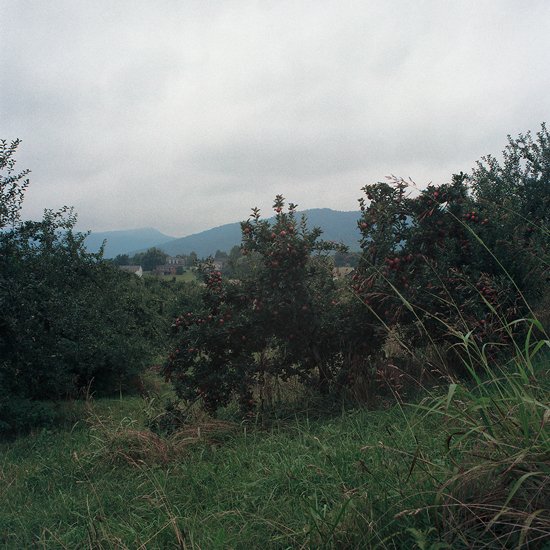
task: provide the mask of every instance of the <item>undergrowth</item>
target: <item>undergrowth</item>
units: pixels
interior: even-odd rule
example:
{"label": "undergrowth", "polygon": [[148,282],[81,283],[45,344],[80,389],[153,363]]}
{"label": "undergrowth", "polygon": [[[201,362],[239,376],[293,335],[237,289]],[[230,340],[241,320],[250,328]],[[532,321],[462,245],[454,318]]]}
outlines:
{"label": "undergrowth", "polygon": [[462,354],[471,380],[423,387],[423,399],[410,393],[405,404],[402,389],[387,379],[388,392],[394,392],[394,400],[380,399],[376,410],[352,406],[354,394],[329,403],[287,385],[287,402],[272,401],[274,414],[241,420],[237,404],[212,420],[195,407],[181,426],[168,432],[149,429],[164,416],[164,402],[171,397],[169,385],[150,379],[143,396],[106,400],[88,399],[81,404],[66,405],[71,422],[54,430],[42,430],[0,445],[0,549],[165,549],[253,548],[280,549],[439,549],[500,548],[549,549],[550,525],[549,503],[550,449],[548,429],[550,393],[549,342],[533,336],[545,332],[538,321],[524,321],[530,327],[524,347],[498,369],[488,364],[485,353],[466,334],[461,338]]}

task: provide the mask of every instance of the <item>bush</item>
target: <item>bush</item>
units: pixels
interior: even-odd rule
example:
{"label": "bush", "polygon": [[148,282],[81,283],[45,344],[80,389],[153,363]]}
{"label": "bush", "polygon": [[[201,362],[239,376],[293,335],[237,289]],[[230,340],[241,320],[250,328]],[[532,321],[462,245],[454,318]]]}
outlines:
{"label": "bush", "polygon": [[109,263],[102,261],[102,252],[91,254],[85,251],[84,243],[85,235],[71,232],[76,219],[70,210],[66,209],[58,213],[47,211],[42,222],[26,222],[16,229],[0,234],[0,249],[2,253],[0,268],[3,283],[0,351],[5,382],[15,394],[32,399],[58,399],[64,396],[74,396],[94,381],[94,390],[108,392],[118,387],[122,379],[137,376],[144,367],[149,356],[146,345],[137,332],[133,313],[124,308],[124,289],[128,276]]}
{"label": "bush", "polygon": [[15,175],[13,155],[19,142],[14,142],[10,148],[2,141],[0,168],[8,173],[0,177],[0,235],[0,399],[0,429],[6,433],[48,421],[46,409],[37,404],[36,400],[55,400],[82,395],[89,391],[102,395],[139,388],[139,375],[159,356],[166,353],[168,322],[167,317],[194,300],[192,287],[187,293],[173,281],[142,280],[102,259],[103,249],[96,253],[88,253],[84,244],[86,234],[73,232],[77,217],[67,206],[58,212],[46,210],[42,221],[19,222],[19,211],[27,181],[22,181],[28,171]]}
{"label": "bush", "polygon": [[544,126],[534,141],[529,134],[508,142],[502,167],[491,157],[483,158],[471,175],[453,175],[452,182],[418,191],[413,184],[397,179],[363,187],[366,197],[359,199],[362,253],[356,270],[343,291],[336,286],[329,263],[322,254],[335,247],[317,241],[322,231],[297,224],[293,205],[284,213],[280,195],[275,202],[276,222],[261,221],[257,209],[249,220],[242,223],[243,238],[242,251],[247,263],[231,258],[230,269],[235,281],[227,281],[220,273],[205,269],[206,294],[204,308],[181,316],[174,326],[179,342],[165,364],[165,378],[174,382],[178,396],[191,402],[198,398],[212,412],[238,394],[244,409],[254,407],[253,387],[263,403],[265,376],[297,376],[304,383],[318,387],[325,393],[362,380],[366,389],[361,398],[376,396],[376,385],[389,379],[396,390],[403,363],[412,379],[426,372],[424,365],[419,370],[406,354],[425,355],[433,350],[446,356],[445,375],[468,375],[460,342],[465,334],[486,351],[487,363],[494,364],[511,354],[527,335],[518,319],[533,314],[531,305],[545,295],[549,264],[550,168],[550,139]]}
{"label": "bush", "polygon": [[287,212],[283,212],[284,198],[277,196],[274,207],[277,216],[273,225],[260,219],[260,212],[254,208],[252,218],[241,224],[243,237],[242,253],[247,260],[245,267],[241,265],[239,279],[228,280],[210,266],[202,267],[205,289],[203,306],[178,317],[173,326],[177,342],[165,365],[166,380],[172,380],[179,398],[191,403],[199,397],[207,410],[213,412],[237,395],[243,409],[250,412],[255,406],[253,390],[257,384],[260,388],[259,399],[263,404],[266,376],[297,377],[307,384],[327,391],[333,379],[333,354],[337,351],[336,316],[331,314],[337,289],[326,253],[340,247],[319,240],[321,229],[308,230],[305,219],[298,223],[295,216],[295,206],[291,204]]}
{"label": "bush", "polygon": [[529,135],[510,141],[504,153],[505,162],[502,168],[493,157],[485,157],[471,176],[455,175],[451,183],[417,191],[413,185],[397,179],[364,187],[366,198],[359,199],[362,214],[359,224],[363,253],[358,271],[354,277],[354,291],[367,308],[356,308],[354,324],[361,331],[374,324],[377,338],[399,324],[407,334],[409,346],[420,348],[430,343],[439,343],[450,349],[460,342],[460,335],[470,332],[477,344],[490,343],[488,357],[492,362],[506,349],[511,349],[522,341],[521,326],[512,322],[528,314],[532,304],[540,300],[546,291],[549,264],[550,178],[550,141],[544,125],[535,144]]}

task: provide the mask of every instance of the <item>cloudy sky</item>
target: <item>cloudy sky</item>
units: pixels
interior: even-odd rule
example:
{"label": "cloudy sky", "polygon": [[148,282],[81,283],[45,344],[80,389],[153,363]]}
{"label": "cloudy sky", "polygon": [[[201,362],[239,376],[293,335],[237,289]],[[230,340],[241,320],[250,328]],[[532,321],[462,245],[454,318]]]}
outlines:
{"label": "cloudy sky", "polygon": [[418,186],[449,181],[453,172],[470,171],[484,154],[500,155],[509,135],[538,131],[542,122],[550,120],[550,2],[546,0],[134,0],[3,0],[0,16],[0,138],[23,140],[17,155],[19,169],[32,169],[23,217],[40,219],[43,209],[73,205],[79,217],[78,230],[103,231],[151,226],[175,238],[246,218],[256,205],[269,217],[274,196],[280,193],[303,209],[325,207],[341,210],[355,210],[362,186],[384,180],[390,174],[415,180]]}

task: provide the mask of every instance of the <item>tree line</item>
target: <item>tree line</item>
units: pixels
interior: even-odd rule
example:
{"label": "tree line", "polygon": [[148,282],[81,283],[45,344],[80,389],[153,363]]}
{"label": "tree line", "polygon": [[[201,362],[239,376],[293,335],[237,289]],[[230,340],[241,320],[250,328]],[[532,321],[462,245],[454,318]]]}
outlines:
{"label": "tree line", "polygon": [[[358,201],[358,231],[361,237],[361,253],[352,256],[345,248],[322,240],[322,229],[308,227],[306,219],[296,217],[296,206],[277,195],[274,204],[275,222],[265,221],[256,208],[241,226],[243,243],[226,254],[227,272],[203,264],[199,271],[205,285],[179,284],[172,278],[139,278],[118,268],[122,260],[148,268],[164,263],[166,255],[155,248],[136,256],[105,261],[103,251],[88,253],[84,245],[86,234],[75,232],[76,214],[69,208],[45,211],[42,221],[21,221],[20,211],[28,181],[28,170],[17,172],[14,158],[19,142],[0,142],[0,431],[11,432],[52,421],[52,412],[40,402],[78,397],[88,392],[103,395],[138,389],[144,368],[162,362],[163,377],[172,382],[179,398],[189,404],[198,400],[210,413],[236,398],[247,415],[264,405],[266,380],[272,376],[295,377],[325,395],[337,395],[362,379],[375,395],[382,379],[398,371],[412,379],[426,373],[411,357],[432,346],[455,355],[455,375],[461,372],[464,334],[475,347],[479,363],[499,363],[514,346],[530,337],[518,320],[538,316],[542,328],[548,324],[540,305],[547,297],[550,206],[550,137],[544,125],[534,138],[530,133],[508,141],[502,166],[493,156],[484,157],[470,175],[456,173],[449,182],[420,190],[400,179],[365,186]],[[401,355],[389,357],[384,347],[388,337],[400,336]],[[334,264],[355,266],[354,274],[342,282],[334,277]]]}

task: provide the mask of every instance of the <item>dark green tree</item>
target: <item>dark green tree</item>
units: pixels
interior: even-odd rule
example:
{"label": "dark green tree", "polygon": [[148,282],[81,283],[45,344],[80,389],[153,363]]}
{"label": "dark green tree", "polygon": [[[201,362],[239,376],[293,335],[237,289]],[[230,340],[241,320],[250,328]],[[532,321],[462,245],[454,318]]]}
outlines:
{"label": "dark green tree", "polygon": [[86,234],[72,232],[77,219],[71,209],[65,208],[59,212],[46,211],[42,222],[25,222],[15,230],[0,234],[2,293],[2,313],[0,321],[0,353],[5,382],[9,384],[10,391],[29,399],[55,399],[76,394],[94,380],[92,389],[105,392],[114,391],[118,383],[129,377],[138,375],[150,357],[146,342],[139,336],[134,310],[126,308],[125,289],[132,275],[121,271],[110,262],[103,261],[101,252],[87,253],[84,243]]}
{"label": "dark green tree", "polygon": [[225,262],[221,269],[222,275],[232,278],[240,278],[244,267],[245,267],[245,259],[242,254],[241,246],[233,246],[227,258],[227,262]]}
{"label": "dark green tree", "polygon": [[334,267],[357,267],[360,255],[359,253],[335,253],[333,257],[334,261]]}
{"label": "dark green tree", "polygon": [[0,230],[10,226],[14,229],[19,222],[19,217],[22,201],[23,203],[24,193],[30,181],[24,178],[30,173],[30,170],[25,170],[19,173],[14,172],[16,160],[12,157],[20,144],[20,140],[12,141],[9,146],[6,140],[0,140]]}
{"label": "dark green tree", "polygon": [[184,304],[176,297],[183,294],[180,285],[171,289],[167,286],[154,293],[147,292],[145,281],[119,269],[112,262],[103,260],[103,248],[97,253],[88,253],[84,243],[87,234],[73,232],[77,216],[67,206],[58,212],[46,210],[41,221],[19,222],[19,212],[27,182],[22,180],[28,171],[15,175],[13,157],[18,141],[10,147],[2,145],[0,167],[8,174],[0,173],[0,223],[4,230],[0,232],[0,432],[14,431],[53,420],[36,400],[54,400],[82,395],[88,390],[98,394],[108,394],[134,387],[142,370],[152,362],[154,355],[164,351],[165,333],[162,329],[165,314]]}
{"label": "dark green tree", "polygon": [[359,268],[353,279],[353,290],[367,307],[354,309],[353,326],[357,328],[357,337],[374,349],[392,327],[398,324],[413,337],[416,343],[442,342],[451,348],[460,341],[460,334],[466,334],[481,347],[487,342],[487,355],[492,359],[496,351],[521,342],[521,325],[513,321],[534,315],[533,308],[546,292],[550,263],[550,179],[550,139],[544,126],[534,141],[529,134],[514,140],[509,137],[502,166],[493,156],[484,157],[470,177],[462,173],[453,176],[452,182],[419,191],[403,180],[365,186],[365,198],[360,199],[362,216],[359,222],[363,252]]}
{"label": "dark green tree", "polygon": [[118,254],[113,261],[114,265],[119,266],[125,266],[132,265],[130,262],[130,258],[128,254]]}
{"label": "dark green tree", "polygon": [[193,267],[195,266],[197,261],[198,261],[198,257],[196,253],[196,252],[193,251],[187,256],[186,261],[186,267]]}
{"label": "dark green tree", "polygon": [[149,249],[144,253],[139,253],[134,256],[132,260],[134,265],[141,265],[144,272],[145,271],[152,271],[159,265],[164,265],[168,256],[165,252],[155,247]]}

